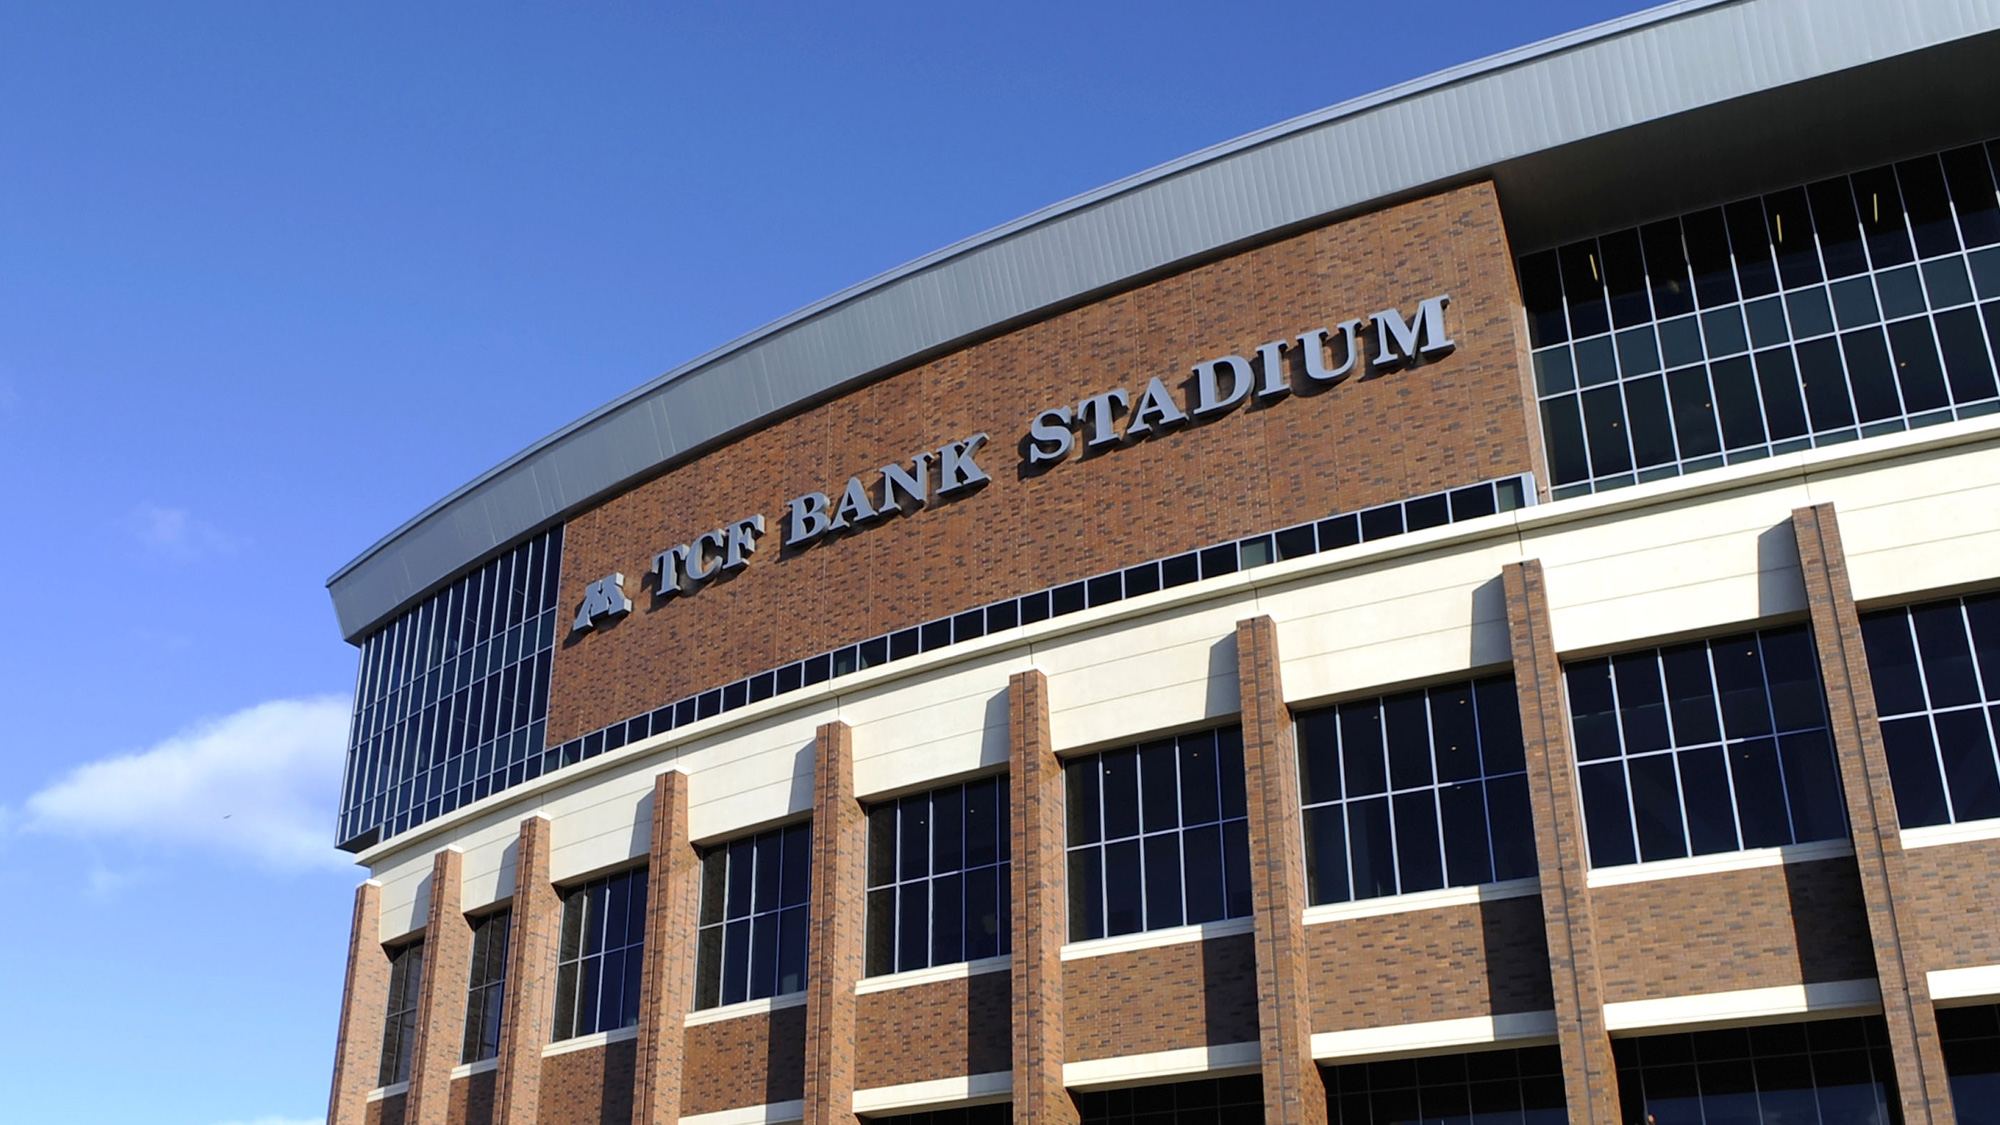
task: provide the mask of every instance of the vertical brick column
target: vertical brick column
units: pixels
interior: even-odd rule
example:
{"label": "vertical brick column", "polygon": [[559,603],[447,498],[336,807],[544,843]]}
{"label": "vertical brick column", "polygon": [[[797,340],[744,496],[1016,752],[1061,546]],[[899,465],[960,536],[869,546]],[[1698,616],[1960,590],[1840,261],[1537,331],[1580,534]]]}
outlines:
{"label": "vertical brick column", "polygon": [[1047,680],[1039,669],[1015,673],[1009,681],[1011,960],[1011,1016],[1012,1116],[1016,1125],[1075,1125],[1079,1116],[1064,1084],[1066,1033],[1061,949],[1066,936],[1066,867],[1063,772],[1052,748]]}
{"label": "vertical brick column", "polygon": [[843,722],[830,722],[817,728],[814,756],[815,811],[812,832],[813,864],[810,882],[810,927],[807,993],[804,1093],[804,1125],[856,1125],[853,1109],[856,1000],[855,987],[863,971],[865,909],[865,822],[853,785],[851,729]]}
{"label": "vertical brick column", "polygon": [[448,846],[434,856],[425,938],[424,961],[405,1120],[406,1125],[447,1125],[452,1071],[462,1052],[473,933],[462,911],[462,851]]}
{"label": "vertical brick column", "polygon": [[328,1125],[363,1125],[368,1093],[374,1088],[378,1077],[391,967],[380,941],[380,884],[372,879],[362,883],[356,890],[328,1115]]}
{"label": "vertical brick column", "polygon": [[1508,565],[1503,573],[1513,664],[1527,764],[1536,849],[1569,1121],[1576,1125],[1617,1125],[1619,1106],[1614,1063],[1605,1022],[1593,916],[1586,884],[1587,855],[1560,665],[1553,645],[1543,572],[1539,559]]}
{"label": "vertical brick column", "polygon": [[1905,1125],[1949,1125],[1955,1120],[1919,943],[1901,924],[1896,908],[1909,884],[1870,675],[1833,505],[1823,504],[1794,510],[1792,518],[1831,727],[1869,925]]}
{"label": "vertical brick column", "polygon": [[495,1122],[499,1125],[537,1125],[540,1107],[541,1052],[551,1033],[551,1008],[561,904],[550,881],[551,822],[538,814],[521,822],[509,930],[509,949],[495,1087]]}
{"label": "vertical brick column", "polygon": [[693,998],[700,865],[689,843],[689,779],[682,771],[668,771],[655,778],[651,832],[648,898],[632,1125],[674,1125],[679,1119],[682,1090],[685,1023]]}
{"label": "vertical brick column", "polygon": [[1307,897],[1296,749],[1290,714],[1283,700],[1275,624],[1267,615],[1238,622],[1236,634],[1249,835],[1265,1122],[1275,1125],[1326,1125],[1325,1090],[1312,1053],[1311,986],[1302,915]]}

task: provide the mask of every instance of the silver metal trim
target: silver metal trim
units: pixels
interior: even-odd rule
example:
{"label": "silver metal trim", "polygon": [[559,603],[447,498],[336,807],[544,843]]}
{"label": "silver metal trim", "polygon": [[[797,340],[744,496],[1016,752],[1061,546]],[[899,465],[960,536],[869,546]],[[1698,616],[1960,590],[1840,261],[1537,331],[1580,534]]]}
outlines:
{"label": "silver metal trim", "polygon": [[1446,70],[1245,135],[1025,216],[851,287],[681,365],[541,440],[424,510],[335,573],[328,582],[344,637],[354,640],[465,566],[592,501],[757,423],[999,326],[1252,240],[1645,125],[2000,29],[2000,0],[1683,0]]}

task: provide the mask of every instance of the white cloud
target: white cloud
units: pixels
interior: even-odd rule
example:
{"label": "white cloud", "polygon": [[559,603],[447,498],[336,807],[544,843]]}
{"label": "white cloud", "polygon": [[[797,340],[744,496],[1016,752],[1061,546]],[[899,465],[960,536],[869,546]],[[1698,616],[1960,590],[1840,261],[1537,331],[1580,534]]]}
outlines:
{"label": "white cloud", "polygon": [[127,517],[127,528],[144,546],[158,554],[181,561],[189,561],[210,556],[233,556],[245,545],[245,541],[193,516],[185,509],[142,504]]}
{"label": "white cloud", "polygon": [[120,839],[132,843],[192,847],[230,855],[281,871],[344,866],[349,861],[332,847],[334,806],[342,772],[348,705],[334,696],[265,702],[176,734],[141,752],[106,758],[80,766],[27,799],[25,828],[81,837]]}

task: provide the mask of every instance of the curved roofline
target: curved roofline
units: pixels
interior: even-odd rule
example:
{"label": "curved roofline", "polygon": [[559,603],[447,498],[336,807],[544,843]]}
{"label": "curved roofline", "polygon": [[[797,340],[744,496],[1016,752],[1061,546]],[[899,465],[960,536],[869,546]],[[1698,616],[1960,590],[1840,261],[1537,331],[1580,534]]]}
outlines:
{"label": "curved roofline", "polygon": [[944,346],[1114,285],[1265,235],[1635,125],[1999,28],[2000,0],[1925,6],[1910,0],[1680,0],[1450,68],[1237,137],[1044,208],[930,253],[824,298],[689,360],[540,439],[418,513],[328,578],[343,633],[351,641],[465,567],[595,499],[686,458],[714,441]]}

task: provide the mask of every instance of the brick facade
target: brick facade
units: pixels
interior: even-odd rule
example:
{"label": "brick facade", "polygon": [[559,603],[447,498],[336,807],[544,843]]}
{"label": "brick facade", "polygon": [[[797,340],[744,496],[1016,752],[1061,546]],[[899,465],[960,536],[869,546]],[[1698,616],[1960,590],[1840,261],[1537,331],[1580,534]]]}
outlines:
{"label": "brick facade", "polygon": [[856,1060],[856,984],[863,974],[864,920],[858,907],[865,897],[865,818],[854,791],[852,734],[847,724],[834,722],[821,725],[814,741],[814,812],[807,984],[804,1093],[806,1125],[854,1125],[853,1100]]}
{"label": "brick facade", "polygon": [[694,1002],[696,933],[700,886],[700,865],[688,838],[689,779],[684,772],[668,771],[656,776],[653,792],[649,861],[649,883],[640,1023],[636,1054],[632,1125],[672,1125],[679,1120],[683,1098],[685,1019]]}
{"label": "brick facade", "polygon": [[1067,904],[1063,774],[1052,748],[1047,677],[1037,669],[1012,674],[1008,691],[1010,776],[1011,934],[1010,1000],[1013,1119],[1016,1125],[1074,1125],[1077,1112],[1064,1084],[1068,999],[1061,948],[1067,938]]}
{"label": "brick facade", "polygon": [[1553,1010],[1545,927],[1539,900],[1533,896],[1334,921],[1305,927],[1315,1031],[1337,1031],[1461,1018],[1469,1014],[1538,1012]]}
{"label": "brick facade", "polygon": [[773,1011],[687,1027],[685,1041],[684,1081],[681,1110],[683,1116],[800,1100],[803,1096],[806,1014],[805,1005],[795,1005]]}
{"label": "brick facade", "polygon": [[1011,1064],[1010,1020],[1011,990],[1008,972],[986,972],[963,978],[862,995],[857,999],[855,1087],[861,1089],[1009,1071]]}
{"label": "brick facade", "polygon": [[452,1073],[462,1049],[473,931],[461,907],[463,855],[456,847],[441,849],[434,857],[425,932],[425,969],[421,987],[406,1111],[406,1125],[447,1125]]}
{"label": "brick facade", "polygon": [[[626,617],[558,648],[547,725],[551,744],[791,660],[1006,597],[1262,530],[1533,468],[1516,281],[1493,185],[1478,182],[1307,231],[1062,311],[899,372],[742,436],[570,519],[566,532],[560,612],[573,614],[586,583],[622,571],[635,609]],[[1156,375],[1184,402],[1192,365],[1393,306],[1412,316],[1419,300],[1448,292],[1452,353],[1418,367],[1316,387],[1123,448],[1026,473],[1016,447],[1036,412],[1120,386],[1136,397]],[[979,461],[993,482],[975,492],[796,551],[781,547],[784,501],[814,489],[836,496],[847,479],[981,431],[992,436]],[[641,582],[654,554],[754,512],[771,521],[749,566],[690,595],[663,600]],[[1256,466],[1256,471],[1217,473],[1221,465]]]}
{"label": "brick facade", "polygon": [[507,971],[496,1079],[495,1120],[503,1125],[538,1125],[543,1064],[541,1050],[549,1035],[561,905],[549,877],[549,852],[552,845],[550,820],[534,815],[522,821],[519,834],[510,925]]}
{"label": "brick facade", "polygon": [[1554,647],[1543,569],[1538,559],[1507,565],[1502,576],[1514,672],[1526,754],[1544,920],[1569,1118],[1572,1125],[1616,1125],[1618,1118],[1615,1070],[1605,1020],[1595,921],[1586,876],[1588,864],[1559,662]]}
{"label": "brick facade", "polygon": [[1881,986],[1905,1125],[1950,1125],[1954,1118],[1920,947],[1907,933],[1900,909],[1911,888],[1874,701],[1874,695],[1833,505],[1822,504],[1794,510],[1792,520],[1855,851],[1855,858]]}
{"label": "brick facade", "polygon": [[390,976],[390,960],[380,943],[380,884],[370,879],[356,888],[328,1115],[328,1125],[363,1125],[368,1110],[367,1095],[375,1087],[379,1068]]}

